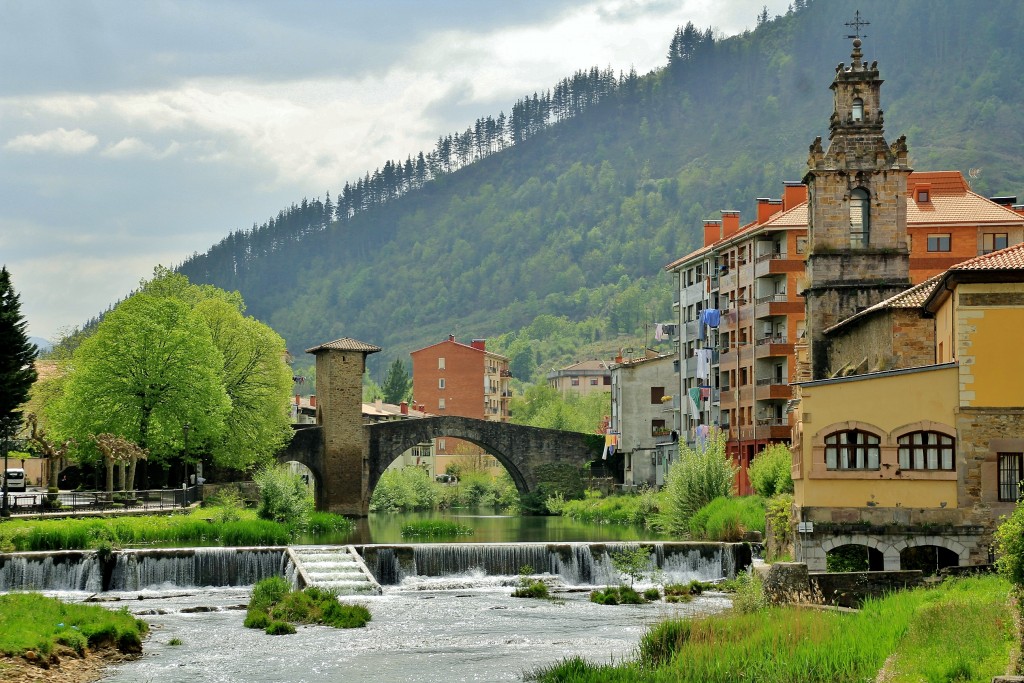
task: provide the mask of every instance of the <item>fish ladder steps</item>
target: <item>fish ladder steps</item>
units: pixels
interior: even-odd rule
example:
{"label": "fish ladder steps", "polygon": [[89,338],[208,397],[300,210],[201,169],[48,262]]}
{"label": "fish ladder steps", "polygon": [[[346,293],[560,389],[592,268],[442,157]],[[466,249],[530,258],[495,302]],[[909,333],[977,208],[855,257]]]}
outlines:
{"label": "fish ladder steps", "polygon": [[300,589],[309,586],[315,586],[336,591],[340,595],[365,594],[379,594],[383,591],[353,546],[289,546],[287,552],[296,570],[296,579]]}

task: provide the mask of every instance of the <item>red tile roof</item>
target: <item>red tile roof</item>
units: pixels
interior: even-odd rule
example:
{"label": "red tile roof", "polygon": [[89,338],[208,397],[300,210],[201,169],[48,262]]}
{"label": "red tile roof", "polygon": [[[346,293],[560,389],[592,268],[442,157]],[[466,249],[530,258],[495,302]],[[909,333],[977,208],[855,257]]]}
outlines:
{"label": "red tile roof", "polygon": [[995,270],[1024,270],[1024,243],[1021,243],[965,261],[950,268],[948,272]]}

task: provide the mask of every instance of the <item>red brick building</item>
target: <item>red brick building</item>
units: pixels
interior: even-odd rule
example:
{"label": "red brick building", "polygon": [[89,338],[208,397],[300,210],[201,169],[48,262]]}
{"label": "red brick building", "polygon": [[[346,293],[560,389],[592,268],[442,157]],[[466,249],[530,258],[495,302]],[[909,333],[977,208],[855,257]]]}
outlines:
{"label": "red brick building", "polygon": [[[474,339],[469,345],[457,341],[451,334],[445,341],[411,352],[413,372],[413,390],[416,403],[424,406],[425,411],[438,415],[449,415],[504,422],[508,421],[510,393],[508,382],[511,376],[508,358],[486,350],[486,339]],[[500,467],[496,459],[484,453],[479,447],[454,438],[439,438],[435,440],[436,470],[440,473],[445,471],[447,465],[460,458],[472,458],[479,466],[498,472]]]}

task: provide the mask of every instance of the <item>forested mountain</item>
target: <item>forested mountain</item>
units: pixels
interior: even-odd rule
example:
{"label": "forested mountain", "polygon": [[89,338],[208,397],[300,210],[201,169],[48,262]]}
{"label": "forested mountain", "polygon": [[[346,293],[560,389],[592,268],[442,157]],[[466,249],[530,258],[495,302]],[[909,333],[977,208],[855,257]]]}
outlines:
{"label": "forested mountain", "polygon": [[503,336],[500,345],[530,356],[523,367],[571,356],[572,344],[534,344],[541,332],[614,346],[617,334],[642,332],[643,323],[670,319],[670,281],[661,267],[696,246],[703,218],[717,218],[719,209],[739,209],[751,218],[756,196],[780,196],[782,182],[803,177],[808,146],[817,134],[827,137],[834,65],[850,60],[849,22],[856,8],[871,24],[863,30],[865,59],[880,62],[887,137],[906,134],[915,170],[975,169],[974,189],[984,194],[1024,193],[1024,95],[1016,83],[1024,69],[1024,12],[1018,0],[913,0],[797,1],[788,15],[764,22],[745,35],[723,38],[704,28],[666,27],[666,68],[641,76],[590,68],[519,101],[509,111],[480,119],[463,133],[441,136],[434,149],[392,161],[320,199],[293,205],[265,224],[231,234],[208,252],[188,259],[179,269],[193,281],[241,291],[252,313],[284,335],[293,353],[334,337],[351,336],[385,347],[375,360],[382,366],[454,331],[461,338]]}

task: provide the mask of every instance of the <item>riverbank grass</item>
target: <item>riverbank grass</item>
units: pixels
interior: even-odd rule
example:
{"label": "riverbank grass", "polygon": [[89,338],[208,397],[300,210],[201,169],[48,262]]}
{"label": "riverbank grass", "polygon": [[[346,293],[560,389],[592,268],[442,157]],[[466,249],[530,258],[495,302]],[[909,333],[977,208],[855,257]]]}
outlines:
{"label": "riverbank grass", "polygon": [[698,619],[669,620],[650,629],[640,643],[637,660],[619,665],[592,664],[578,657],[532,673],[532,680],[565,682],[668,681],[683,683],[731,683],[738,680],[754,680],[765,683],[826,683],[874,680],[884,666],[886,681],[988,681],[1007,670],[1014,634],[1013,620],[1008,601],[1009,585],[1000,578],[989,576],[947,582],[938,587],[894,593],[883,599],[867,601],[858,613],[846,613],[789,606],[764,608],[750,613],[735,612]]}
{"label": "riverbank grass", "polygon": [[141,653],[142,638],[148,631],[148,625],[143,621],[135,618],[125,610],[113,611],[97,605],[70,604],[35,593],[12,593],[0,596],[0,653],[7,656],[22,656],[37,661],[48,661],[61,644],[81,656],[88,650],[103,648],[114,648],[123,653]]}
{"label": "riverbank grass", "polygon": [[272,577],[259,582],[254,587],[244,623],[245,627],[264,629],[269,635],[280,635],[296,633],[293,624],[317,624],[340,628],[354,628],[363,627],[372,619],[367,607],[358,604],[352,605],[339,603],[336,592],[313,586],[299,591],[291,590],[286,580],[281,577]]}
{"label": "riverbank grass", "polygon": [[473,528],[463,524],[446,520],[420,520],[404,525],[401,530],[402,537],[453,537],[471,535],[475,532]]}
{"label": "riverbank grass", "polygon": [[163,544],[242,546],[286,545],[303,532],[316,531],[349,532],[354,529],[354,523],[343,516],[317,512],[310,517],[308,528],[300,528],[292,524],[259,519],[254,510],[238,510],[229,515],[220,513],[219,509],[206,507],[194,510],[188,514],[158,515],[127,517],[29,520],[9,520],[0,525],[0,551],[41,551],[139,547]]}

